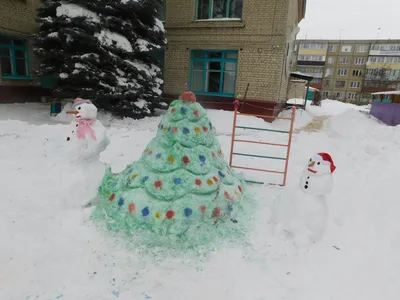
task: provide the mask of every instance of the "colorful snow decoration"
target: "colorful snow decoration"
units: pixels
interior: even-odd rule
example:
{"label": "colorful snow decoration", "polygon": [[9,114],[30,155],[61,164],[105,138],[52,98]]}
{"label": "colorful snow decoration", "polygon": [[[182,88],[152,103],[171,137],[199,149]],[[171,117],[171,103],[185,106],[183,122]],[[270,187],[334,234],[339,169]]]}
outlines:
{"label": "colorful snow decoration", "polygon": [[179,236],[193,228],[194,235],[199,227],[210,226],[206,231],[211,231],[221,223],[237,226],[236,217],[243,208],[242,204],[245,200],[244,193],[245,189],[244,182],[229,166],[225,161],[219,142],[216,137],[215,130],[207,116],[206,112],[196,100],[194,93],[188,92],[181,95],[179,99],[172,102],[167,112],[161,120],[156,137],[150,141],[139,160],[129,165],[120,174],[113,174],[109,168],[99,189],[101,200],[94,213],[94,219],[107,220],[109,227],[126,231],[141,227],[162,234]]}

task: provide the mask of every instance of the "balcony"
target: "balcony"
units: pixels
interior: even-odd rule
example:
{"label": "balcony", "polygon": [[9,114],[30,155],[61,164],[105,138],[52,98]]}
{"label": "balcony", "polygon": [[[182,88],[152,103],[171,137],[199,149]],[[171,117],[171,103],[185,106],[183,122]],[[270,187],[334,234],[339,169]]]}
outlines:
{"label": "balcony", "polygon": [[308,60],[306,61],[302,60],[298,60],[297,63],[298,66],[325,66],[325,61],[312,61]]}
{"label": "balcony", "polygon": [[400,50],[370,50],[369,55],[374,56],[400,56]]}

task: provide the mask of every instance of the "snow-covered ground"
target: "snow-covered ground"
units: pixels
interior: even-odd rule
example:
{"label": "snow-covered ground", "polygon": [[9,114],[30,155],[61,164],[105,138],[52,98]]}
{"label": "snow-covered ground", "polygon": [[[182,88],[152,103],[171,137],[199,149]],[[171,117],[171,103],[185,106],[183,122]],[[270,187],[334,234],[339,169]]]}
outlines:
{"label": "snow-covered ground", "polygon": [[[189,253],[181,257],[148,255],[131,249],[98,231],[88,221],[88,212],[68,205],[72,201],[69,183],[74,181],[66,171],[72,168],[61,159],[65,128],[69,120],[65,114],[51,119],[45,104],[22,104],[0,105],[0,188],[1,194],[0,229],[0,299],[8,300],[59,299],[65,300],[148,299],[227,299],[250,300],[273,299],[300,300],[397,300],[400,296],[400,206],[396,192],[400,159],[396,156],[400,148],[400,128],[382,125],[360,112],[358,107],[328,100],[319,107],[308,106],[307,111],[299,111],[295,124],[287,187],[266,186],[250,186],[250,192],[255,196],[257,203],[254,227],[246,242],[233,247],[220,247],[209,253]],[[272,202],[281,197],[287,189],[296,189],[301,171],[310,156],[322,151],[330,153],[336,164],[334,191],[328,197],[329,216],[327,229],[322,240],[310,246],[297,248],[290,241],[274,236],[270,223]],[[100,159],[112,165],[115,172],[138,159],[146,145],[155,134],[160,116],[137,121],[128,119],[116,120],[103,113],[99,119],[108,127],[111,143]],[[215,127],[225,155],[229,157],[232,112],[209,110],[209,116]],[[238,130],[237,134],[244,138],[274,142],[284,142],[288,138],[278,134]],[[289,128],[286,120],[280,120],[268,125],[259,119],[243,117],[238,122],[243,125],[279,129]],[[235,164],[271,168],[283,168],[278,162],[235,158]],[[266,155],[285,156],[284,150],[263,146],[251,148],[251,152]],[[310,132],[304,127],[321,115],[327,117],[322,127]],[[254,179],[280,183],[280,175],[253,174]],[[249,152],[248,147],[240,149],[238,144],[236,151]]]}

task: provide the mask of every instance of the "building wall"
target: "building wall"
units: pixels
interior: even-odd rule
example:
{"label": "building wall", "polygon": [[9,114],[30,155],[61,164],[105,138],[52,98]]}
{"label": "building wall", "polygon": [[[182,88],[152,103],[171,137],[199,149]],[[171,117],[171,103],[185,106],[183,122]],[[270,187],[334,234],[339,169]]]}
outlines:
{"label": "building wall", "polygon": [[31,78],[22,80],[3,79],[0,71],[0,102],[11,101],[27,101],[31,98],[38,99],[35,89],[38,85],[37,79],[34,74],[34,72],[38,65],[38,62],[32,53],[32,43],[30,40],[31,35],[37,31],[37,25],[35,21],[37,10],[41,4],[41,0],[22,0],[18,1],[14,0],[0,0],[0,36],[4,36],[12,38],[23,38],[28,40],[29,62],[28,60]]}
{"label": "building wall", "polygon": [[166,25],[168,41],[168,45],[165,56],[165,94],[175,96],[186,90],[190,89],[190,55],[192,49],[211,50],[238,50],[238,65],[236,83],[235,97],[239,98],[243,97],[248,83],[250,84],[246,99],[278,101],[286,99],[289,69],[287,55],[289,46],[288,32],[292,33],[297,24],[297,1],[289,0],[282,1],[278,0],[265,1],[253,0],[244,0],[242,19],[233,21],[225,20],[212,21],[208,20],[195,20],[195,0],[168,0],[166,18]]}

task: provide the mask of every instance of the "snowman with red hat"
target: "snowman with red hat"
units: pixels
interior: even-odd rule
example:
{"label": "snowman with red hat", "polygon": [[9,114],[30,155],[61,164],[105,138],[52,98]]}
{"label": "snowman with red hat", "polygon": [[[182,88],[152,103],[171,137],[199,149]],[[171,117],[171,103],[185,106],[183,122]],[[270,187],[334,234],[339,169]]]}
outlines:
{"label": "snowman with red hat", "polygon": [[295,244],[299,246],[317,242],[323,235],[325,231],[328,215],[327,196],[333,189],[333,174],[336,168],[332,158],[328,153],[321,152],[310,158],[301,176],[299,184],[300,190],[298,188],[285,190],[281,199],[277,199],[273,206],[273,220],[276,225],[276,233],[293,238]]}
{"label": "snowman with red hat", "polygon": [[97,188],[100,184],[106,167],[99,159],[100,153],[104,151],[109,143],[106,129],[97,118],[97,108],[91,101],[79,98],[74,101],[72,109],[66,113],[74,116],[70,126],[68,134],[65,138],[66,147],[68,152],[66,158],[71,162],[69,171],[62,173],[65,177],[65,189],[68,191],[65,196],[65,201],[69,207],[77,207],[84,206],[89,202],[93,201],[97,194]]}
{"label": "snowman with red hat", "polygon": [[73,115],[74,120],[72,121],[70,131],[66,139],[66,141],[74,153],[74,156],[79,159],[83,159],[98,158],[99,154],[108,146],[109,142],[105,128],[97,118],[97,107],[89,100],[79,98],[75,98],[72,109],[66,113]]}

